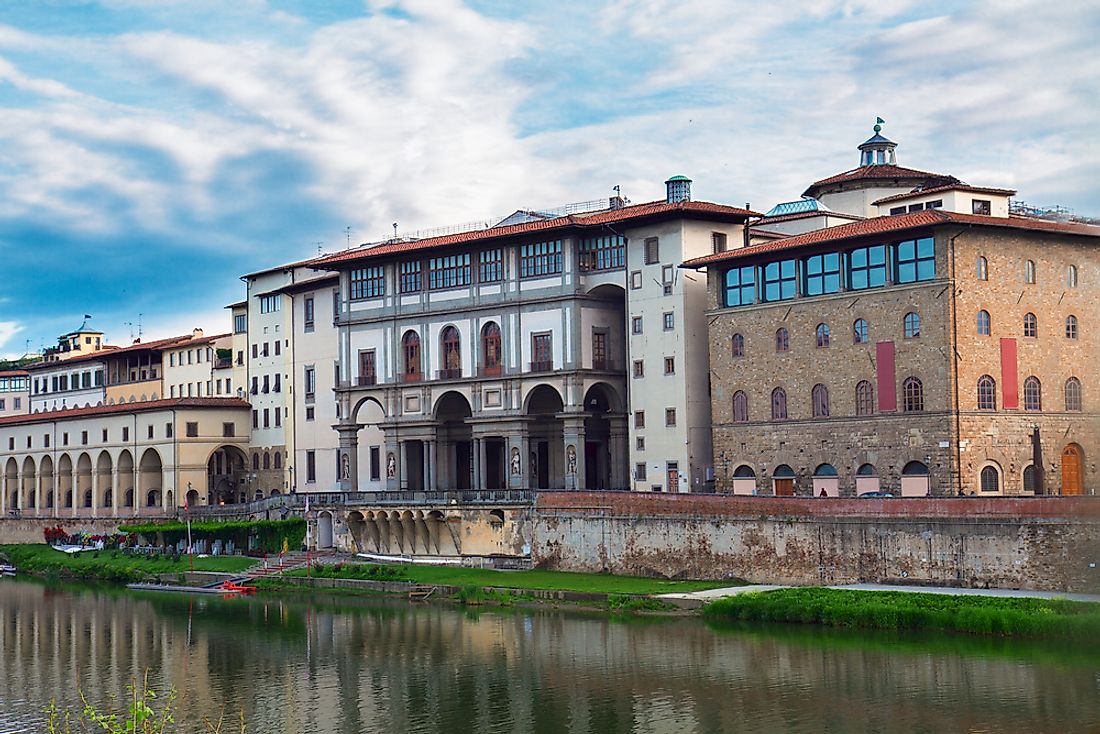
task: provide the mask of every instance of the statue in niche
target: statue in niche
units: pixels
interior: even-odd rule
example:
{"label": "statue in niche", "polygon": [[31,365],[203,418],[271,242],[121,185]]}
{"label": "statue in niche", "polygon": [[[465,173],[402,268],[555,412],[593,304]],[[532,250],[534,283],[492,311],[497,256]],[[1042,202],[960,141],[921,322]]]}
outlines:
{"label": "statue in niche", "polygon": [[341,462],[341,479],[345,480],[350,478],[350,459],[349,454],[343,452]]}
{"label": "statue in niche", "polygon": [[396,461],[394,453],[390,452],[387,455],[386,475],[388,479],[393,479],[396,475]]}
{"label": "statue in niche", "polygon": [[521,458],[519,449],[514,446],[511,450],[510,460],[511,474],[513,476],[521,476]]}
{"label": "statue in niche", "polygon": [[574,445],[568,445],[566,450],[567,464],[567,470],[570,475],[576,475],[577,469],[577,453]]}

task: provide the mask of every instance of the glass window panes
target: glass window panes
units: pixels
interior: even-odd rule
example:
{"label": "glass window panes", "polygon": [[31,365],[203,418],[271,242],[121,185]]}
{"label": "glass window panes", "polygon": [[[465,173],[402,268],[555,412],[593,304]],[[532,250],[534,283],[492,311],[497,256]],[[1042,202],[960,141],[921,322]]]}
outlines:
{"label": "glass window panes", "polygon": [[1077,339],[1078,335],[1078,321],[1075,315],[1070,315],[1066,317],[1065,326],[1065,337],[1068,339]]}
{"label": "glass window panes", "polygon": [[382,265],[360,269],[352,270],[350,274],[351,300],[357,300],[385,295],[384,280],[384,271]]}
{"label": "glass window panes", "polygon": [[470,285],[471,279],[470,253],[433,258],[429,259],[429,288],[433,290]]}
{"label": "glass window panes", "polygon": [[1080,381],[1076,377],[1071,377],[1066,381],[1064,390],[1065,408],[1068,411],[1082,411],[1082,393]]}
{"label": "glass window panes", "polygon": [[838,292],[840,288],[840,253],[825,253],[806,258],[803,262],[804,277],[803,281],[804,295],[813,296]]}
{"label": "glass window panes", "polygon": [[562,245],[560,240],[520,245],[520,275],[524,278],[562,273]]}
{"label": "glass window panes", "polygon": [[985,310],[980,310],[977,315],[977,335],[990,335],[991,331],[991,321],[989,312]]}
{"label": "glass window panes", "polygon": [[866,343],[869,341],[869,329],[867,321],[863,319],[857,319],[853,324],[853,343],[857,344]]}
{"label": "glass window panes", "polygon": [[935,250],[933,238],[922,238],[917,240],[909,240],[900,242],[895,245],[895,283],[908,283],[931,280],[935,278]]}
{"label": "glass window panes", "polygon": [[848,255],[848,288],[855,290],[884,286],[887,281],[887,261],[885,245],[876,245],[851,251]]}
{"label": "glass window panes", "polygon": [[796,260],[782,260],[766,264],[763,269],[762,301],[771,302],[792,299],[796,294]]}
{"label": "glass window panes", "polygon": [[497,282],[503,279],[503,252],[500,248],[496,249],[486,250],[479,253],[479,269],[478,278],[481,283]]}
{"label": "glass window panes", "polygon": [[753,304],[755,296],[755,268],[751,266],[728,269],[725,274],[725,305],[729,307]]}
{"label": "glass window panes", "polygon": [[399,279],[399,289],[401,293],[412,293],[421,291],[421,264],[420,260],[401,262],[399,269],[400,276]]}
{"label": "glass window panes", "polygon": [[[605,270],[623,267],[625,262],[625,253],[624,240],[621,235],[607,235],[582,239],[579,246],[580,253],[579,265],[581,270]],[[656,239],[652,238],[655,244]]]}
{"label": "glass window panes", "polygon": [[920,330],[921,326],[919,313],[911,312],[904,317],[904,337],[908,339],[916,338],[920,338]]}

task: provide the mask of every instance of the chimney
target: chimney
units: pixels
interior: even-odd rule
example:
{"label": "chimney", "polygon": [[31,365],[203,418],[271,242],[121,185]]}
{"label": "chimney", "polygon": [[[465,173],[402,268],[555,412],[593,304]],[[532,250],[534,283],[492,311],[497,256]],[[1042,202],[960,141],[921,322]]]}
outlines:
{"label": "chimney", "polygon": [[201,328],[193,328],[192,339],[197,339],[203,337],[204,333]]}
{"label": "chimney", "polygon": [[681,175],[677,175],[666,180],[666,201],[671,204],[691,201],[691,179]]}
{"label": "chimney", "polygon": [[620,196],[616,195],[609,198],[609,208],[612,210],[619,210],[624,208],[625,204],[625,200]]}

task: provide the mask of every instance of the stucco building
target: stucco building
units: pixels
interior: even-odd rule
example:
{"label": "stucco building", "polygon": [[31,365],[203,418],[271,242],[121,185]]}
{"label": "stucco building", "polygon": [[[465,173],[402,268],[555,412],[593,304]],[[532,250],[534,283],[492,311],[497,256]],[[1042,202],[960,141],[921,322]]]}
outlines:
{"label": "stucco building", "polygon": [[25,414],[29,412],[30,406],[29,374],[24,370],[0,370],[0,417]]}
{"label": "stucco building", "polygon": [[1009,190],[969,186],[952,177],[898,168],[893,143],[877,133],[861,148],[861,167],[813,184],[807,192],[828,206],[865,219],[785,237],[756,238],[751,246],[688,260],[684,267],[706,270],[711,295],[708,310],[717,489],[742,494],[850,494],[881,490],[904,494],[1079,494],[1100,492],[1100,398],[1092,393],[1100,378],[1096,362],[1100,300],[1093,295],[1100,276],[1100,227],[1010,215]]}
{"label": "stucco building", "polygon": [[492,227],[421,239],[391,241],[319,258],[312,267],[339,273],[338,337],[340,489],[621,488],[682,492],[706,487],[711,467],[704,280],[676,268],[685,259],[725,249],[743,240],[745,222],[754,213],[739,207],[692,201],[688,178],[668,179],[666,200],[633,206],[616,197],[605,204],[552,212],[518,212]]}

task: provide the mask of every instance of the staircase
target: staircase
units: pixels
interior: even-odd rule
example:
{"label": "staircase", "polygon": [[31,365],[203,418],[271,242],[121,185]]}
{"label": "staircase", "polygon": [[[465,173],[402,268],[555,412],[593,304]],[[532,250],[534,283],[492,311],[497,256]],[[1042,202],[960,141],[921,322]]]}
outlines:
{"label": "staircase", "polygon": [[[237,576],[230,579],[232,583],[241,584],[258,579],[282,574],[287,571],[303,567],[318,559],[328,558],[336,555],[334,550],[325,550],[308,553],[298,551],[285,553],[280,557],[276,556],[268,558],[265,565],[259,564]],[[221,585],[224,581],[219,581],[205,585],[209,588]]]}

